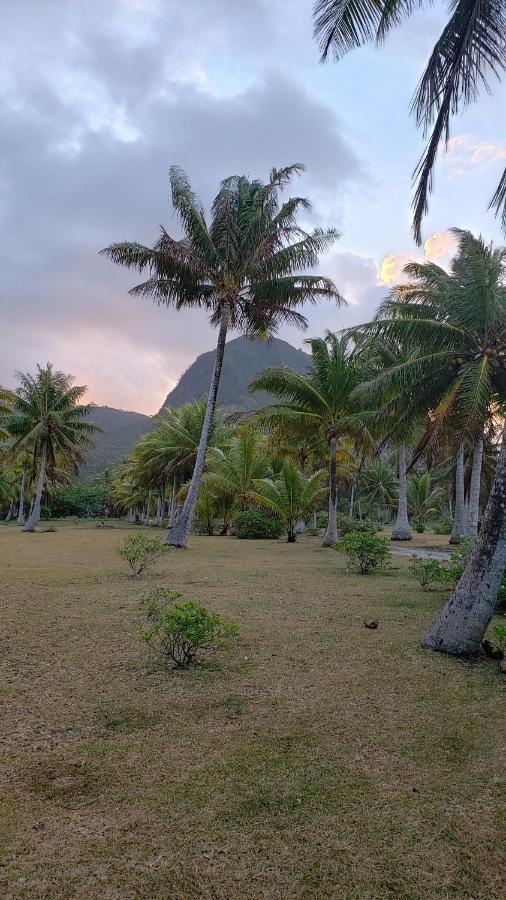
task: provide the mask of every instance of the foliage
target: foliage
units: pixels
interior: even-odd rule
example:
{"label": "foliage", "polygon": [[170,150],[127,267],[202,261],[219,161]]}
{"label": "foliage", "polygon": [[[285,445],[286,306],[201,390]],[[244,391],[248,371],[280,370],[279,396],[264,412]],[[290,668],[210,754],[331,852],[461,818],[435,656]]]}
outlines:
{"label": "foliage", "polygon": [[441,562],[436,559],[432,559],[422,558],[412,554],[411,559],[411,571],[424,589],[434,582],[440,583],[448,579],[447,569]]}
{"label": "foliage", "polygon": [[254,497],[255,501],[273,512],[286,525],[288,542],[296,542],[295,530],[298,520],[304,518],[320,506],[329,491],[322,483],[326,477],[325,471],[321,470],[306,478],[293,463],[285,461],[277,478],[263,479],[257,482]]}
{"label": "foliage", "polygon": [[360,574],[364,575],[385,567],[390,559],[389,543],[387,538],[368,533],[350,532],[334,547],[347,555],[351,563],[359,568]]}
{"label": "foliage", "polygon": [[344,514],[337,514],[337,525],[339,534],[343,537],[350,533],[361,533],[376,534],[378,530],[378,524],[370,519],[362,519],[362,520],[351,518]]}
{"label": "foliage", "polygon": [[419,533],[423,533],[428,518],[438,513],[443,495],[442,489],[438,486],[433,486],[431,476],[429,472],[425,472],[420,475],[414,474],[409,478],[408,485],[408,507],[409,513],[412,518],[414,527]]}
{"label": "foliage", "polygon": [[222,623],[220,616],[209,611],[194,601],[180,603],[176,602],[180,595],[173,591],[165,591],[142,598],[146,609],[148,626],[141,634],[141,639],[153,650],[174,663],[177,669],[188,669],[199,664],[199,655],[207,651],[225,647],[229,639],[239,634],[236,626]]}
{"label": "foliage", "polygon": [[110,487],[108,478],[100,475],[89,481],[77,481],[70,485],[58,486],[55,490],[50,500],[48,512],[52,518],[73,516],[80,517],[96,517],[101,518],[108,514],[108,500]]}
{"label": "foliage", "polygon": [[243,539],[276,539],[280,537],[283,531],[283,526],[279,519],[273,515],[259,510],[252,509],[236,513],[233,519],[232,525],[237,537]]}
{"label": "foliage", "polygon": [[435,534],[444,535],[450,535],[452,530],[453,524],[453,519],[449,516],[442,516],[434,523],[434,530]]}
{"label": "foliage", "polygon": [[163,555],[169,550],[169,547],[163,543],[160,537],[139,532],[130,535],[126,538],[122,545],[117,548],[118,554],[127,561],[135,577],[143,574]]}
{"label": "foliage", "polygon": [[494,627],[495,645],[497,646],[506,653],[506,624],[499,624]]}

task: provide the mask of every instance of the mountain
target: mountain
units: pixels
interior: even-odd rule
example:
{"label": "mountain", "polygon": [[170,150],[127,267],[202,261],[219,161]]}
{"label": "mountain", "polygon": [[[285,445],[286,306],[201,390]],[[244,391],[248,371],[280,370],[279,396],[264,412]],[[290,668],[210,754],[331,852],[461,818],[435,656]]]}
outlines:
{"label": "mountain", "polygon": [[81,477],[87,477],[116,465],[131,451],[142,435],[154,429],[155,423],[152,418],[143,414],[131,411],[126,411],[104,406],[94,406],[90,411],[88,420],[100,426],[104,430],[95,434],[94,439],[95,446],[87,452],[87,467],[81,471]]}
{"label": "mountain", "polygon": [[[257,375],[267,368],[285,366],[303,373],[310,365],[310,356],[285,341],[274,338],[269,341],[249,340],[243,336],[227,342],[219,387],[217,404],[230,409],[254,409],[259,408],[269,402],[269,395],[262,393],[248,395],[248,387]],[[216,352],[212,350],[200,355],[185,372],[174,389],[168,394],[164,406],[176,408],[190,401],[207,395]]]}
{"label": "mountain", "polygon": [[[218,395],[218,404],[230,410],[259,408],[269,402],[269,395],[264,393],[248,396],[248,387],[255,377],[268,367],[286,366],[300,372],[306,371],[310,363],[310,356],[281,339],[275,339],[265,342],[240,337],[227,342]],[[155,426],[154,418],[135,412],[121,410],[103,406],[95,406],[90,412],[89,420],[94,422],[102,428],[104,432],[95,434],[95,447],[87,452],[87,467],[81,472],[81,477],[85,478],[118,464],[131,451],[142,435],[153,430]],[[174,389],[168,395],[164,405],[174,409],[190,401],[207,395],[215,354],[213,350],[199,356],[185,372]]]}

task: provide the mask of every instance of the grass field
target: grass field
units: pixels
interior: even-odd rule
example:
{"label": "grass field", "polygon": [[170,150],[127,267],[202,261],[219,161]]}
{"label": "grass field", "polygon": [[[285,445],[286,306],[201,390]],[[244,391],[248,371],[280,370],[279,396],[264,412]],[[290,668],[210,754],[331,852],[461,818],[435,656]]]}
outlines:
{"label": "grass field", "polygon": [[[0,813],[0,895],[4,898],[108,898],[171,898],[394,900],[504,900],[505,750],[504,679],[493,662],[466,663],[421,651],[418,638],[442,601],[441,591],[423,592],[408,574],[408,560],[397,558],[392,574],[366,578],[346,573],[344,558],[308,540],[296,544],[238,541],[232,538],[193,538],[188,551],[171,552],[143,582],[132,580],[115,550],[125,531],[58,525],[57,533],[24,534],[13,525],[0,528],[2,708],[0,743],[3,784]],[[150,585],[163,583],[180,590],[240,625],[240,637],[229,650],[188,674],[172,674],[141,644],[136,633],[139,594]],[[447,539],[423,536],[419,544],[445,544]],[[367,618],[378,618],[378,630],[363,628]]]}

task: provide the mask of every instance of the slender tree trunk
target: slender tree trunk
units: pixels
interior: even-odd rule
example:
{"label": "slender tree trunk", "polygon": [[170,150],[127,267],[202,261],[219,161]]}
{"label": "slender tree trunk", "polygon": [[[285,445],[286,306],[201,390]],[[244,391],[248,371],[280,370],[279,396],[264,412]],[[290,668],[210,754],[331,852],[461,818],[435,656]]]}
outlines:
{"label": "slender tree trunk", "polygon": [[26,473],[27,472],[23,471],[22,478],[20,486],[19,501],[19,507],[17,520],[17,524],[20,526],[24,525],[25,520],[24,511],[25,486],[26,478]]}
{"label": "slender tree trunk", "polygon": [[170,510],[169,521],[169,528],[172,528],[176,521],[177,515],[177,506],[176,495],[177,491],[176,484],[176,479],[174,476],[172,490]]}
{"label": "slender tree trunk", "polygon": [[406,445],[402,442],[399,446],[399,494],[397,515],[392,532],[391,539],[397,541],[405,541],[412,540],[412,532],[409,520],[408,512],[407,489],[406,458]]}
{"label": "slender tree trunk", "polygon": [[462,441],[458,448],[456,466],[455,495],[455,504],[453,526],[449,541],[450,544],[460,544],[466,533],[465,508],[464,475],[464,445]]}
{"label": "slender tree trunk", "polygon": [[209,391],[205,416],[201,435],[194,469],[190,485],[184,504],[176,523],[169,529],[165,543],[177,547],[185,548],[192,523],[205,462],[208,441],[214,413],[222,366],[230,314],[230,306],[228,302],[224,302],[222,306],[221,320],[217,344],[215,361]]}
{"label": "slender tree trunk", "polygon": [[5,518],[4,521],[5,524],[9,523],[13,516],[14,502],[12,499],[9,504],[8,510]]}
{"label": "slender tree trunk", "polygon": [[313,530],[317,530],[317,512],[315,509],[312,514],[311,522],[311,526]]}
{"label": "slender tree trunk", "polygon": [[294,522],[290,519],[287,524],[287,542],[292,543],[296,542],[297,527],[294,528]]}
{"label": "slender tree trunk", "polygon": [[35,496],[34,500],[27,523],[23,530],[26,532],[33,532],[40,518],[40,510],[42,494],[44,486],[45,472],[46,468],[47,450],[45,443],[42,450],[40,467]]}
{"label": "slender tree trunk", "polygon": [[330,546],[338,541],[337,524],[337,479],[336,474],[337,470],[336,455],[336,450],[337,440],[334,436],[329,442],[329,454],[330,458],[329,465],[329,491],[328,524],[324,536],[322,546]]}
{"label": "slender tree trunk", "polygon": [[352,519],[353,517],[354,493],[355,495],[355,481],[352,482],[350,501],[350,507],[349,518]]}
{"label": "slender tree trunk", "polygon": [[305,522],[304,518],[300,518],[297,522],[296,524],[295,531],[296,534],[301,534],[305,532]]}
{"label": "slender tree trunk", "polygon": [[478,533],[479,510],[480,500],[481,476],[484,443],[483,438],[483,433],[475,441],[473,448],[471,477],[469,498],[467,522],[467,535],[471,537],[476,537]]}
{"label": "slender tree trunk", "polygon": [[136,520],[135,511],[131,508],[129,508],[127,514],[126,519],[127,523],[132,524],[134,524]]}
{"label": "slender tree trunk", "polygon": [[436,619],[428,629],[422,640],[422,647],[456,655],[471,655],[477,653],[486,630],[494,611],[497,596],[506,567],[506,421],[503,430],[502,446],[497,464],[493,486],[489,498],[478,539],[470,559],[456,587]]}

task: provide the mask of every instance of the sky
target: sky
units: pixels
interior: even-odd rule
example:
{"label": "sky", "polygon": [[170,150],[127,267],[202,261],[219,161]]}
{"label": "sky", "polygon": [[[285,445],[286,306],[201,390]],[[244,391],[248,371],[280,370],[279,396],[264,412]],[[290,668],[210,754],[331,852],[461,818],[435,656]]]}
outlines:
{"label": "sky", "polygon": [[446,266],[454,248],[451,226],[468,228],[490,240],[501,241],[499,225],[486,208],[506,161],[506,85],[498,85],[453,123],[450,144],[438,163],[422,249],[414,245],[410,232],[411,173],[423,147],[422,137],[409,115],[410,100],[427,57],[444,21],[444,7],[435,5],[395,30],[381,49],[365,46],[338,63],[321,64],[312,33],[312,0],[85,0],[2,0],[0,18],[0,384],[15,386],[15,370],[31,371],[48,361],[88,386],[87,401],[153,414],[195,356],[215,346],[215,334],[201,310],[177,312],[128,295],[136,274],[117,268],[98,253],[104,246],[123,239],[153,244],[160,224],[180,236],[169,198],[168,173],[171,164],[182,165],[208,209],[222,178],[235,173],[266,179],[271,168],[303,161],[307,172],[292,191],[310,197],[314,210],[305,226],[335,226],[342,237],[321,261],[320,270],[333,278],[349,306],[339,308],[327,302],[306,309],[308,331],[285,328],[278,335],[299,347],[310,337],[368,320],[409,259],[425,258]]}

